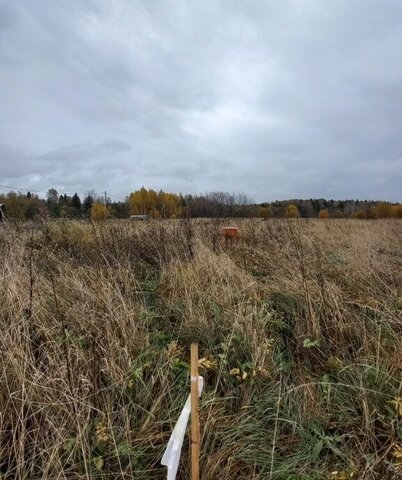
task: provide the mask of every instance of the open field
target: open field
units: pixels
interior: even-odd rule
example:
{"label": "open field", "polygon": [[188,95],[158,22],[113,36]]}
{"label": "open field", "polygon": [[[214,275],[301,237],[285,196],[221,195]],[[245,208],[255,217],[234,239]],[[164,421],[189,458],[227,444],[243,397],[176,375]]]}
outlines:
{"label": "open field", "polygon": [[[203,480],[256,479],[400,479],[402,473],[402,222],[398,220],[236,220],[242,238],[226,248],[219,234],[222,221],[212,220],[142,222],[114,221],[97,224],[70,221],[48,224],[33,229],[10,226],[0,229],[0,275],[2,286],[0,309],[0,479],[161,479],[167,476],[159,461],[189,390],[189,344],[195,339],[199,344],[205,387],[201,402],[202,447],[201,468]],[[189,478],[189,443],[185,443],[179,478]]]}

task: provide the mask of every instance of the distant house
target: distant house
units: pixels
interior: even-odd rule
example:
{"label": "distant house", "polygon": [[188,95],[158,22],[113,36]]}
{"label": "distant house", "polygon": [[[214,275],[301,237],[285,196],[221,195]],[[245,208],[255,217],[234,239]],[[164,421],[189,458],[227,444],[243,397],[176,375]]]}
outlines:
{"label": "distant house", "polygon": [[5,211],[5,206],[4,204],[0,204],[0,222],[4,222],[6,220]]}
{"label": "distant house", "polygon": [[141,215],[132,215],[130,216],[130,220],[136,220],[145,221],[149,219],[149,216],[145,214]]}

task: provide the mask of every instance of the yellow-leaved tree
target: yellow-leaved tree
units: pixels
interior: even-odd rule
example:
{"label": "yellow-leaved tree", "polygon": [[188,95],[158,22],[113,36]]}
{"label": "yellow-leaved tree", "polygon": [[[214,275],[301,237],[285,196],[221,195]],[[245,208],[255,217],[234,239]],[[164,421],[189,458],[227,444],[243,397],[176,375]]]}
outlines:
{"label": "yellow-leaved tree", "polygon": [[272,217],[272,208],[269,206],[260,206],[258,210],[258,216],[262,218],[268,218]]}
{"label": "yellow-leaved tree", "polygon": [[104,220],[108,217],[108,213],[107,206],[103,204],[104,203],[94,202],[91,207],[91,220],[96,221],[100,221]]}
{"label": "yellow-leaved tree", "polygon": [[329,217],[329,213],[327,209],[323,209],[319,211],[319,218],[322,219],[328,219]]}
{"label": "yellow-leaved tree", "polygon": [[375,208],[374,206],[374,213],[377,218],[384,218],[391,217],[392,213],[392,206],[389,204],[384,202],[380,202]]}
{"label": "yellow-leaved tree", "polygon": [[160,217],[164,218],[181,217],[184,213],[183,200],[181,196],[173,193],[168,193],[161,191],[157,192],[152,189],[145,189],[143,186],[141,189],[131,193],[129,196],[129,210],[131,215],[146,214],[156,218]]}
{"label": "yellow-leaved tree", "polygon": [[293,205],[294,204],[289,204],[286,209],[286,217],[289,218],[298,218],[299,216],[299,212],[297,206]]}
{"label": "yellow-leaved tree", "polygon": [[402,218],[402,204],[398,204],[392,207],[392,216],[398,218]]}

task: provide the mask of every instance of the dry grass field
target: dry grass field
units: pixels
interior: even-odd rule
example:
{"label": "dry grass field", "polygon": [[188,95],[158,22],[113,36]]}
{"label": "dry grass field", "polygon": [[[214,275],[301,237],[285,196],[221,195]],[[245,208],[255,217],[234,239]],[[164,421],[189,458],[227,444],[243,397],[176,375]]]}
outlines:
{"label": "dry grass field", "polygon": [[[127,222],[113,221],[97,224],[67,221],[31,227],[11,225],[0,229],[0,277],[2,286],[0,308],[0,479],[161,479],[167,476],[159,461],[189,391],[189,342],[198,341],[205,387],[201,400],[202,480],[262,479],[289,480],[314,479],[401,479],[402,469],[402,222],[397,220],[244,220],[232,221],[240,230],[240,240],[226,246],[219,235],[223,220]],[[186,439],[178,478],[189,479],[189,446]]]}

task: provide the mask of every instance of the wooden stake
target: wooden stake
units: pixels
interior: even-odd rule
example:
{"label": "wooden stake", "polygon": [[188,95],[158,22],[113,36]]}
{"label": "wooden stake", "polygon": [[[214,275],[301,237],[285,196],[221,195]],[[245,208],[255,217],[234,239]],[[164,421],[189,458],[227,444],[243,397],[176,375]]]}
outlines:
{"label": "wooden stake", "polygon": [[200,445],[200,434],[199,411],[198,381],[198,344],[192,342],[191,347],[191,480],[199,480],[199,467]]}

